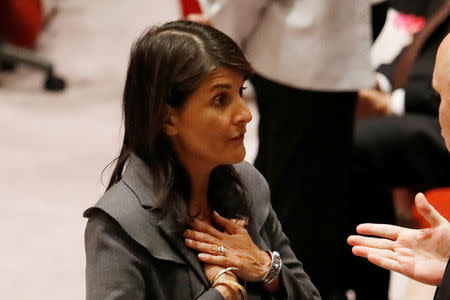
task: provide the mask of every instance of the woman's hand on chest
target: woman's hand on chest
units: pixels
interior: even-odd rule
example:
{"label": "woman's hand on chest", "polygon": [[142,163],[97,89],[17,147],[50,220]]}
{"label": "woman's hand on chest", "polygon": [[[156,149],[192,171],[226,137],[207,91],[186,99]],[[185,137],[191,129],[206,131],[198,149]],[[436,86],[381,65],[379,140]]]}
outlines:
{"label": "woman's hand on chest", "polygon": [[192,224],[192,228],[185,231],[185,242],[187,246],[200,252],[198,257],[202,262],[213,265],[225,268],[230,267],[235,267],[240,270],[233,272],[242,280],[254,282],[260,281],[269,270],[271,262],[271,258],[269,254],[261,249],[255,244],[245,228],[242,222],[221,217],[218,213],[214,212],[213,216],[215,223],[224,229],[221,231],[209,224],[199,220],[195,219]]}

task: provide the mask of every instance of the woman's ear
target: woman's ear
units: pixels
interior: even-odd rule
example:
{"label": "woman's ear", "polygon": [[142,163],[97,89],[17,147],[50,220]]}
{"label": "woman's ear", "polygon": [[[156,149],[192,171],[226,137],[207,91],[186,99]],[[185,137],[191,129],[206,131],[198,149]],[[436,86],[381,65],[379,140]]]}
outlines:
{"label": "woman's ear", "polygon": [[166,107],[166,108],[163,126],[163,130],[166,135],[169,136],[174,136],[179,133],[178,132],[177,126],[178,120],[178,116],[177,112],[173,107],[169,106]]}

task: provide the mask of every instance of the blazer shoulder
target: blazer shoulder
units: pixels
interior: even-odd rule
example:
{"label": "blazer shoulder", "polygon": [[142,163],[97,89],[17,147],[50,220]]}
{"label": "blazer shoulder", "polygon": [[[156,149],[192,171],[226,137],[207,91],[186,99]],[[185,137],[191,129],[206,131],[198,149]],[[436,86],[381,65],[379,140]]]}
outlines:
{"label": "blazer shoulder", "polygon": [[251,164],[245,161],[234,165],[234,167],[239,176],[246,191],[250,206],[250,210],[251,214],[255,221],[257,228],[260,229],[263,225],[269,213],[270,209],[270,192],[268,184],[266,180],[262,174]]}
{"label": "blazer shoulder", "polygon": [[268,184],[266,180],[262,174],[251,164],[245,161],[234,165],[234,167],[247,191],[251,196],[254,196],[252,200],[261,203],[261,201],[269,201],[269,195],[270,193]]}
{"label": "blazer shoulder", "polygon": [[183,263],[183,260],[172,251],[169,251],[170,247],[169,243],[163,238],[158,226],[158,220],[155,214],[150,210],[143,207],[135,194],[122,180],[105,192],[105,193],[95,205],[89,208],[84,212],[83,216],[90,219],[94,218],[98,218],[104,213],[117,222],[120,226],[130,237],[148,250],[152,256],[159,259]]}
{"label": "blazer shoulder", "polygon": [[119,182],[106,191],[96,203],[96,204],[89,208],[84,211],[83,217],[90,218],[95,210],[99,209],[105,212],[115,219],[121,219],[127,216],[123,215],[131,212],[126,208],[133,206],[134,202],[139,201],[131,189],[130,190],[123,181],[119,181]]}

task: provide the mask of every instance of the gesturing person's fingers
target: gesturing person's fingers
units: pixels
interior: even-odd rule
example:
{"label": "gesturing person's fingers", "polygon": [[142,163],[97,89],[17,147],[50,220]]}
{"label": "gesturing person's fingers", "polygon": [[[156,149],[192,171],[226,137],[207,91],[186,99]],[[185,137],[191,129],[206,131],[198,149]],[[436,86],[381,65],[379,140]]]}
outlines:
{"label": "gesturing person's fingers", "polygon": [[357,256],[366,257],[366,258],[370,255],[377,255],[385,258],[388,259],[396,260],[397,256],[396,253],[390,250],[378,249],[362,246],[354,246],[352,249],[352,253]]}
{"label": "gesturing person's fingers", "polygon": [[384,256],[377,254],[369,254],[367,257],[368,260],[374,264],[383,268],[400,273],[402,273],[401,270],[401,265],[397,260],[393,259],[387,258]]}
{"label": "gesturing person's fingers", "polygon": [[402,228],[397,226],[392,225],[382,224],[365,223],[357,226],[356,230],[359,234],[377,236],[387,238],[391,240],[396,240],[400,231],[402,230]]}
{"label": "gesturing person's fingers", "polygon": [[432,227],[435,227],[439,225],[444,222],[447,222],[445,218],[440,215],[431,204],[427,201],[426,197],[422,193],[418,193],[415,198],[415,203],[418,210],[423,217],[429,222]]}
{"label": "gesturing person's fingers", "polygon": [[396,243],[391,240],[387,239],[379,238],[368,237],[356,235],[351,235],[353,236],[348,237],[347,241],[349,245],[356,246],[363,246],[380,249],[385,249],[389,250],[394,248],[396,244]]}

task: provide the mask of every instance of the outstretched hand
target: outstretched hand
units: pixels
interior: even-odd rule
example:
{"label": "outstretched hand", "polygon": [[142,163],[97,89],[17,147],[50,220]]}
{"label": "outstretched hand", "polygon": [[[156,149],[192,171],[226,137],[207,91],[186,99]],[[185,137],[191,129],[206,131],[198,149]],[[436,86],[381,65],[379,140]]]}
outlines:
{"label": "outstretched hand", "polygon": [[357,230],[358,234],[376,236],[378,237],[367,237],[359,235],[353,235],[348,238],[347,243],[353,246],[352,251],[354,255],[365,257],[371,262],[381,267],[400,273],[413,279],[427,284],[436,285],[440,285],[450,254],[450,225],[447,220],[438,213],[428,202],[423,194],[419,192],[416,196],[415,200],[418,210],[431,225],[431,227],[419,230],[384,224],[362,224],[358,225]]}
{"label": "outstretched hand", "polygon": [[[224,218],[216,212],[213,215],[215,223],[223,228],[223,232],[208,224],[199,220],[195,219],[192,225],[192,229],[186,230],[185,235],[185,241],[187,246],[200,252],[199,259],[205,263],[225,267],[236,267],[240,269],[234,273],[240,278],[246,281],[259,281],[268,271],[271,263],[271,259],[270,255],[256,246],[246,230],[241,223]],[[223,246],[225,253],[219,253],[219,246]]]}

